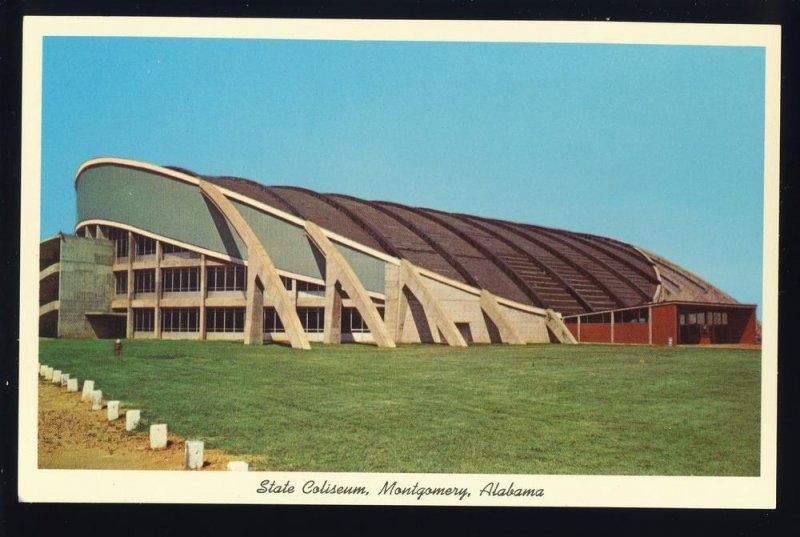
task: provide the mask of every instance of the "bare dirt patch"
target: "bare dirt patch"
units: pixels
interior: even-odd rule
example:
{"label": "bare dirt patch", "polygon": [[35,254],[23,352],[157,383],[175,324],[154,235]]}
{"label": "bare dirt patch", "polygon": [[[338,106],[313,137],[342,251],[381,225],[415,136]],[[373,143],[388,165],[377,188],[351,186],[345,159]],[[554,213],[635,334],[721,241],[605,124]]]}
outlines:
{"label": "bare dirt patch", "polygon": [[[167,449],[153,451],[149,446],[149,430],[140,430],[129,432],[125,430],[125,408],[120,408],[120,419],[108,422],[106,409],[98,411],[91,411],[91,402],[81,402],[79,393],[71,393],[49,381],[39,381],[38,444],[38,466],[44,469],[116,469],[139,470],[184,470],[184,439],[170,434]],[[226,470],[231,457],[220,451],[206,449],[204,453],[205,464],[202,470]]]}

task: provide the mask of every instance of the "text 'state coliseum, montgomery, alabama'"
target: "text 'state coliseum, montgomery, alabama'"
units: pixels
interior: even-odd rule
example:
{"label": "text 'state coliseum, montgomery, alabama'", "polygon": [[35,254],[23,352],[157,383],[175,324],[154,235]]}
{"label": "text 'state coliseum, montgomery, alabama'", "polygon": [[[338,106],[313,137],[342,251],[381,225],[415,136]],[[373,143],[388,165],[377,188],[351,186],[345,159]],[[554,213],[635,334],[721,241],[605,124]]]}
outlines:
{"label": "text 'state coliseum, montgomery, alabama'", "polygon": [[740,303],[716,287],[658,255],[611,238],[519,223],[283,186],[265,186],[247,179],[205,176],[178,167],[160,166],[116,158],[99,158],[85,162],[76,173],[77,221],[74,235],[61,234],[40,242],[40,336],[72,338],[162,338],[243,340],[247,345],[275,341],[303,349],[311,342],[337,343],[360,342],[391,348],[399,343],[440,343],[459,347],[476,343],[572,343],[707,344],[756,343],[756,305]]}

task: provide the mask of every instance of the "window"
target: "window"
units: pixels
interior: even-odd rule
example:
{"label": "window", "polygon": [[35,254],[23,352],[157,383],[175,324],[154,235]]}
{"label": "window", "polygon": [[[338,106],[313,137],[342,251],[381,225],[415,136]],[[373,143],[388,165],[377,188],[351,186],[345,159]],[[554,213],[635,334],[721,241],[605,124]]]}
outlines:
{"label": "window", "polygon": [[324,308],[297,308],[297,312],[300,319],[301,324],[306,332],[323,332],[324,328]]}
{"label": "window", "polygon": [[115,291],[117,295],[123,295],[127,294],[128,284],[128,275],[127,271],[114,272],[115,282]]}
{"label": "window", "polygon": [[280,276],[280,278],[286,290],[291,290],[292,288],[292,279],[289,278],[285,276]]}
{"label": "window", "polygon": [[128,231],[116,228],[108,228],[108,238],[115,242],[115,254],[117,259],[128,257]]}
{"label": "window", "polygon": [[181,268],[162,269],[162,286],[163,292],[195,292],[199,290],[199,267],[185,267]]}
{"label": "window", "polygon": [[163,308],[161,311],[161,328],[163,332],[197,332],[199,324],[199,308]]}
{"label": "window", "polygon": [[686,319],[685,314],[680,314],[679,317],[679,324],[681,325],[685,325],[686,323]]}
{"label": "window", "polygon": [[134,293],[151,293],[155,292],[155,269],[146,269],[144,270],[134,270]]}
{"label": "window", "polygon": [[207,284],[208,291],[228,291],[245,290],[246,286],[246,268],[242,266],[229,265],[219,266],[208,267],[207,272],[208,281]]}
{"label": "window", "polygon": [[311,295],[320,296],[324,296],[325,292],[325,287],[326,286],[299,280],[296,280],[297,288],[298,292],[304,292]]}
{"label": "window", "polygon": [[199,258],[200,254],[196,252],[188,250],[170,243],[162,242],[162,251],[165,255],[169,255],[174,256],[185,258]]}
{"label": "window", "polygon": [[721,324],[726,325],[728,324],[728,316],[727,312],[722,312],[721,323]]}
{"label": "window", "polygon": [[183,253],[188,251],[174,244],[169,243],[162,243],[162,250],[165,254],[168,253]]}
{"label": "window", "polygon": [[154,308],[135,308],[133,311],[133,325],[134,331],[143,331],[150,332],[154,331]]}
{"label": "window", "polygon": [[140,256],[153,255],[156,253],[156,240],[148,237],[141,236],[137,236],[135,241],[136,251],[136,256]]}
{"label": "window", "polygon": [[342,333],[364,332],[368,332],[369,330],[366,324],[357,309],[348,307],[349,308],[342,308]]}
{"label": "window", "polygon": [[610,323],[611,318],[609,313],[601,313],[603,314],[598,314],[581,316],[581,323],[593,324],[602,323]]}
{"label": "window", "polygon": [[[370,332],[369,328],[360,313],[356,308],[347,307],[342,309],[342,333]],[[377,306],[378,313],[383,319],[385,308],[381,306]]]}
{"label": "window", "polygon": [[648,320],[648,310],[644,307],[639,309],[625,310],[614,312],[614,323],[646,323]]}
{"label": "window", "polygon": [[206,311],[206,330],[209,332],[244,332],[245,308],[208,308]]}
{"label": "window", "polygon": [[263,333],[282,333],[286,331],[274,307],[265,307],[263,317]]}

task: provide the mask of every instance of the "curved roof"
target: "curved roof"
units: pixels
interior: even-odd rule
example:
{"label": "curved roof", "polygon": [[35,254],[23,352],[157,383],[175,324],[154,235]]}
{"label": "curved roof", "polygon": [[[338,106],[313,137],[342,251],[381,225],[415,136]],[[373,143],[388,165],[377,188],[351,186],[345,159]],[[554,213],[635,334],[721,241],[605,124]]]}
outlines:
{"label": "curved roof", "polygon": [[322,194],[299,187],[263,185],[250,180],[234,177],[216,177],[193,175],[301,218],[310,220],[331,231],[386,254],[407,259],[416,265],[465,284],[486,289],[496,295],[525,304],[553,309],[565,315],[630,307],[666,300],[736,303],[734,299],[685,270],[659,257],[646,253],[632,245],[605,237],[475,216],[407,206],[385,201],[370,201],[339,194]]}
{"label": "curved roof", "polygon": [[420,267],[445,277],[520,303],[554,310],[566,315],[633,307],[665,300],[737,304],[733,298],[684,269],[660,257],[623,242],[602,236],[424,208],[411,207],[384,201],[370,201],[339,194],[323,194],[299,187],[285,186],[266,186],[248,179],[224,176],[204,176],[177,166],[158,167],[116,159],[97,159],[86,163],[81,169],[108,161],[145,166],[166,176],[172,171],[204,180],[303,220],[310,220],[321,227],[361,245],[397,258],[403,258]]}

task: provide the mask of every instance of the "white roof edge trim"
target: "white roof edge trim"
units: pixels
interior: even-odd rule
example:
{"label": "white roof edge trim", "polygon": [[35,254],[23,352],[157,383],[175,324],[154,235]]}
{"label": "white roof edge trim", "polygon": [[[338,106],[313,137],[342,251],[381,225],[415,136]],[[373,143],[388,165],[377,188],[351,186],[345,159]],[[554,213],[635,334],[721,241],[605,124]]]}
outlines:
{"label": "white roof edge trim", "polygon": [[[76,184],[79,177],[87,168],[103,164],[114,164],[138,168],[170,177],[197,186],[200,180],[192,176],[172,169],[133,160],[114,157],[100,157],[85,161],[79,168],[75,178]],[[243,195],[232,191],[226,188],[217,186],[225,196],[299,226],[305,226],[305,220]],[[354,249],[360,252],[383,261],[399,266],[401,260],[347,238],[320,226],[324,234],[333,241]]]}

